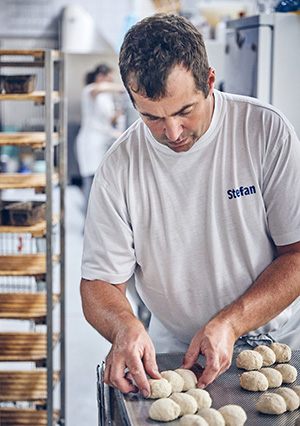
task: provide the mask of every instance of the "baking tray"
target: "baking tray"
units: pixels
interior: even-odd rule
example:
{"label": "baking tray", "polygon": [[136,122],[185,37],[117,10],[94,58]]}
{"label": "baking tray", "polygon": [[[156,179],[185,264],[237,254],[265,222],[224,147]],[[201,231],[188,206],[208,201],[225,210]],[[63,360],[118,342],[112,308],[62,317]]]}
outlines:
{"label": "baking tray", "polygon": [[[278,416],[259,413],[256,409],[256,404],[259,396],[265,392],[257,392],[247,391],[241,388],[239,383],[240,377],[244,370],[238,369],[235,362],[238,353],[234,353],[232,365],[225,373],[220,376],[211,384],[206,387],[212,399],[212,408],[219,409],[222,405],[233,404],[240,405],[246,411],[247,417],[246,425],[253,426],[293,426],[296,420],[300,415],[300,409],[293,412],[287,412]],[[151,420],[148,413],[150,407],[154,400],[148,400],[143,398],[140,393],[136,394],[123,394],[118,390],[110,388],[111,393],[109,402],[102,400],[106,413],[106,417],[107,423],[104,422],[100,423],[101,426],[107,424],[114,425],[141,426],[158,425],[179,426],[180,419],[170,422],[159,422]],[[159,371],[179,368],[182,364],[184,354],[180,353],[175,353],[171,354],[157,354],[157,360]],[[296,385],[300,385],[300,350],[293,350],[292,357],[289,363],[297,368],[298,372],[298,376],[296,380],[293,384],[284,384],[281,386],[291,387]],[[201,355],[197,361],[203,366],[205,365],[205,358]],[[116,415],[123,420],[123,423],[113,421]],[[271,389],[267,391],[272,393],[276,389]]]}

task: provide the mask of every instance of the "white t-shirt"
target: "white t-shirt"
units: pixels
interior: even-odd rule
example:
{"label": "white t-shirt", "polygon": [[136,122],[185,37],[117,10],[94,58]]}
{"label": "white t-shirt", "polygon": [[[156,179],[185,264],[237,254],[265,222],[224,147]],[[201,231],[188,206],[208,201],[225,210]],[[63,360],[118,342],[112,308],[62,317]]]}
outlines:
{"label": "white t-shirt", "polygon": [[[215,109],[210,127],[188,152],[177,153],[156,141],[141,119],[133,124],[111,148],[97,171],[91,193],[84,242],[82,276],[90,280],[100,279],[115,284],[125,282],[135,273],[137,290],[154,316],[179,340],[188,344],[199,328],[218,312],[245,292],[275,257],[275,245],[285,245],[300,241],[300,144],[292,127],[271,105],[263,105],[255,99],[215,92]],[[276,318],[253,332],[253,334],[267,333],[279,328],[288,321],[297,300]]]}
{"label": "white t-shirt", "polygon": [[115,107],[112,93],[107,92],[101,93],[92,98],[91,92],[95,84],[88,84],[83,90],[81,100],[81,107],[82,121],[79,133],[76,139],[76,145],[79,168],[81,176],[93,176],[100,162],[103,158],[106,152],[111,145],[117,138],[119,134],[113,127],[111,123],[115,113]]}

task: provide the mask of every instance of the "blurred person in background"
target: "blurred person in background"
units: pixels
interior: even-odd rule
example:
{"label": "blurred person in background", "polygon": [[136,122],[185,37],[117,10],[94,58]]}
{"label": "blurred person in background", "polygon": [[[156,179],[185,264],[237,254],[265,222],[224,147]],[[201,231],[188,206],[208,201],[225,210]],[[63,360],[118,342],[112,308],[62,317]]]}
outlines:
{"label": "blurred person in background", "polygon": [[82,178],[82,190],[84,198],[84,210],[86,214],[90,190],[95,172],[105,153],[112,144],[120,135],[124,128],[123,109],[117,106],[115,101],[117,94],[121,94],[124,90],[122,85],[114,82],[113,68],[105,64],[100,64],[92,71],[87,73],[86,77],[85,86],[82,92],[81,101],[81,126],[76,141],[77,156],[80,174]]}

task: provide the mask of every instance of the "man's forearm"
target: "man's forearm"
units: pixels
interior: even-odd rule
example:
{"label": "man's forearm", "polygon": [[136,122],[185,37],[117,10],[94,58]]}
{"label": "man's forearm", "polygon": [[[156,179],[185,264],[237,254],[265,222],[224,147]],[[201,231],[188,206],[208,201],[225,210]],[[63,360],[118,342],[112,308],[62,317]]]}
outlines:
{"label": "man's forearm", "polygon": [[[104,380],[107,385],[119,388],[123,393],[135,392],[139,389],[146,398],[150,393],[150,386],[146,375],[158,380],[160,377],[156,363],[155,352],[152,342],[141,321],[136,318],[129,302],[126,296],[126,283],[114,285],[101,281],[89,281],[82,279],[81,284],[81,292],[83,308],[84,313],[87,320],[102,336],[112,343],[110,351],[106,358],[105,365]],[[128,376],[125,370],[128,369]]]}
{"label": "man's forearm", "polygon": [[300,252],[288,252],[283,254],[273,261],[263,272],[247,292],[229,306],[224,308],[212,321],[228,322],[234,331],[236,339],[256,328],[266,323],[278,315],[296,299],[300,294]]}
{"label": "man's forearm", "polygon": [[88,322],[105,338],[112,343],[114,340],[116,335],[124,325],[137,327],[138,326],[143,327],[142,324],[135,316],[131,306],[126,296],[126,283],[117,285],[113,285],[103,281],[90,281],[83,279],[81,281],[81,294],[83,310],[85,316]]}

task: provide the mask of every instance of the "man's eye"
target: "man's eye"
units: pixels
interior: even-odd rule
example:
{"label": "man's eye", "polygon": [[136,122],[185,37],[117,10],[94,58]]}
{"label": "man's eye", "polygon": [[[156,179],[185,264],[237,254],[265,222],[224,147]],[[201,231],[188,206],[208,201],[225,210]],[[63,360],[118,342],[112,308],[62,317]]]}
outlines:
{"label": "man's eye", "polygon": [[192,111],[192,109],[188,109],[190,110],[185,110],[180,113],[180,115],[185,116],[185,115],[189,115]]}
{"label": "man's eye", "polygon": [[149,121],[157,121],[160,119],[157,117],[148,116]]}

